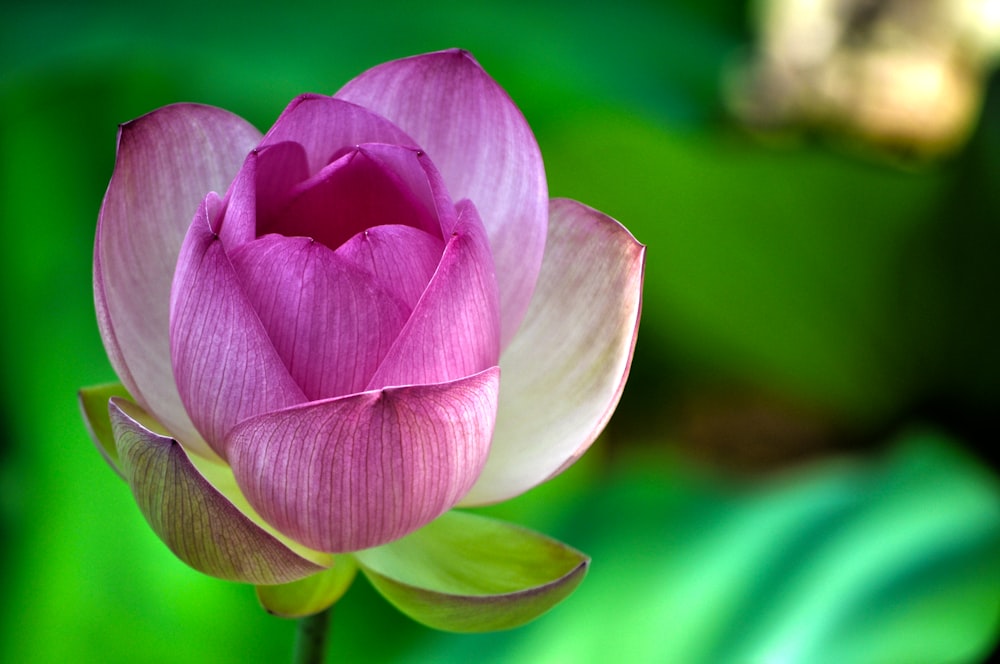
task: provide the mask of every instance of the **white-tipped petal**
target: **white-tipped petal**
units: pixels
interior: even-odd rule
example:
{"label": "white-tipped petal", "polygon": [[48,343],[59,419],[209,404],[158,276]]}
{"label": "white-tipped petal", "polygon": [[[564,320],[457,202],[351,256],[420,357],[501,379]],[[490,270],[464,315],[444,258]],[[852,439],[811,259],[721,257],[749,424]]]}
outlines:
{"label": "white-tipped petal", "polygon": [[124,386],[137,402],[167,426],[172,433],[201,454],[213,455],[195,430],[182,405],[172,373],[169,340],[169,309],[171,284],[182,241],[200,203],[210,191],[225,191],[247,154],[260,139],[260,133],[241,118],[221,109],[191,104],[166,106],[120,127],[115,169],[100,211],[94,251],[94,289],[98,323],[109,358]]}
{"label": "white-tipped petal", "polygon": [[619,222],[575,201],[561,199],[552,201],[546,252],[535,293],[520,331],[501,357],[502,378],[498,413],[492,448],[483,473],[461,504],[471,505],[492,503],[511,498],[545,481],[573,463],[589,447],[607,423],[621,395],[630,365],[640,316],[645,249]]}

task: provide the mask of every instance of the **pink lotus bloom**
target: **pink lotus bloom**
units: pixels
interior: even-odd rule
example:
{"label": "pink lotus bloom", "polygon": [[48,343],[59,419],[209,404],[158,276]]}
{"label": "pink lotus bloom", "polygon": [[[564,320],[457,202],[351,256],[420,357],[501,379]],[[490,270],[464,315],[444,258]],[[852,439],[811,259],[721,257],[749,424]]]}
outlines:
{"label": "pink lotus bloom", "polygon": [[95,301],[101,336],[121,384],[81,391],[85,415],[102,452],[127,481],[152,528],[182,560],[207,574],[257,584],[263,604],[277,613],[304,615],[335,601],[359,567],[400,608],[428,624],[449,629],[493,629],[523,622],[548,608],[576,586],[588,566],[586,556],[533,533],[451,508],[502,502],[560,473],[586,450],[607,422],[620,396],[630,363],[639,318],[644,249],[618,222],[575,201],[548,199],[541,155],[529,126],[509,97],[466,52],[455,50],[393,61],[363,73],[332,97],[309,94],[294,99],[264,136],[243,119],[217,108],[184,103],[162,108],[120,127],[116,166],[100,212],[94,258]]}

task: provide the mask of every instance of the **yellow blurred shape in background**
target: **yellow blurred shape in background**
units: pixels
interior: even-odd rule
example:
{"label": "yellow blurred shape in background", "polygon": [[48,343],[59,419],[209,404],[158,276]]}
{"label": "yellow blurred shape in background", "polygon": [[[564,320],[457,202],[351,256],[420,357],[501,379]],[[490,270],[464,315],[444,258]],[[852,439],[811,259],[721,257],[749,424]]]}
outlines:
{"label": "yellow blurred shape in background", "polygon": [[981,105],[983,83],[1000,53],[1000,0],[763,0],[756,6],[760,40],[757,54],[737,71],[730,87],[730,101],[736,113],[750,126],[765,129],[784,129],[797,126],[829,128],[900,153],[930,157],[957,150],[972,129]]}

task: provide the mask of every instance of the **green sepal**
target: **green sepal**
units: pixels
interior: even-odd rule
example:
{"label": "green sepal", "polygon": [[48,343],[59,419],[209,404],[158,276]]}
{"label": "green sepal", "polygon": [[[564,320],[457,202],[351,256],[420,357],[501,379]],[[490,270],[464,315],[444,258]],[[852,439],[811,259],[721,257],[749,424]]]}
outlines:
{"label": "green sepal", "polygon": [[78,400],[83,418],[95,446],[110,466],[124,479],[125,476],[121,469],[116,445],[114,439],[109,413],[109,402],[112,397],[119,397],[132,401],[132,398],[121,383],[109,383],[83,388],[78,391]]}
{"label": "green sepal", "polygon": [[331,568],[294,582],[277,585],[260,585],[256,587],[257,597],[263,608],[271,614],[286,618],[301,618],[318,613],[328,608],[338,601],[348,589],[354,580],[359,566],[350,555],[336,555]]}
{"label": "green sepal", "polygon": [[354,554],[367,578],[382,595],[402,612],[418,622],[437,629],[455,632],[483,632],[514,628],[540,616],[570,594],[585,576],[590,561],[589,557],[557,541],[521,527],[464,512],[452,511],[402,539]]}
{"label": "green sepal", "polygon": [[140,510],[153,530],[178,558],[193,568],[216,578],[255,584],[276,584],[287,583],[312,575],[326,567],[322,562],[305,557],[246,514],[206,479],[176,440],[157,433],[142,423],[150,418],[137,404],[116,398],[110,401],[109,411],[121,468]]}

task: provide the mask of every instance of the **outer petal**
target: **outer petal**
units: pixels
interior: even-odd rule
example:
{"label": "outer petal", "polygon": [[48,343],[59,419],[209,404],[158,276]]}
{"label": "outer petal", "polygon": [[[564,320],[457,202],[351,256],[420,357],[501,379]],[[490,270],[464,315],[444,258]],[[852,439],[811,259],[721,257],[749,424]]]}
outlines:
{"label": "outer petal", "polygon": [[261,142],[261,146],[287,141],[298,143],[306,150],[309,175],[314,174],[334,158],[340,156],[342,149],[365,143],[385,143],[411,147],[418,147],[414,140],[401,129],[388,120],[359,106],[335,98],[313,94],[305,94],[293,100],[283,112]]}
{"label": "outer petal", "polygon": [[288,372],[245,294],[216,231],[221,203],[213,193],[203,201],[185,239],[179,259],[171,299],[171,353],[178,387],[188,413],[215,452],[221,454],[224,435],[237,422],[251,416],[308,400]]}
{"label": "outer petal", "polygon": [[459,221],[433,277],[413,311],[412,315],[369,384],[368,389],[378,389],[386,386],[445,382],[475,373],[495,365],[499,356],[499,317],[496,285],[493,265],[484,231],[474,208],[467,200],[458,203]]}
{"label": "outer petal", "polygon": [[423,528],[395,542],[354,554],[369,580],[395,606],[415,620],[438,629],[459,632],[480,632],[513,628],[532,620],[547,611],[571,593],[584,577],[590,559],[565,545],[528,530],[490,519],[461,512],[450,512]]}
{"label": "outer petal", "polygon": [[138,421],[143,415],[134,404],[114,398],[110,404],[110,415],[122,469],[140,509],[154,531],[181,560],[198,570],[218,578],[260,584],[286,583],[319,572],[323,567],[296,554],[244,515],[198,473],[176,440],[156,434]]}
{"label": "outer petal", "polygon": [[483,474],[462,503],[468,505],[491,503],[513,497],[553,476],[572,463],[589,447],[608,421],[620,397],[630,365],[639,322],[645,250],[620,223],[573,200],[552,201],[546,258],[532,304],[522,329],[500,359],[504,377],[493,447]]}
{"label": "outer petal", "polygon": [[196,445],[199,438],[183,408],[171,371],[169,339],[169,292],[181,242],[199,203],[209,191],[224,191],[237,172],[245,155],[260,138],[259,132],[240,118],[220,109],[190,104],[167,106],[120,127],[116,165],[99,216],[94,255],[94,285],[97,316],[105,348],[118,375],[129,392],[176,435]]}
{"label": "outer petal", "polygon": [[380,65],[360,75],[339,91],[335,96],[361,105],[383,115],[401,127],[424,148],[442,174],[454,201],[467,197],[475,203],[486,226],[498,274],[502,319],[502,343],[505,347],[518,328],[527,309],[542,261],[548,212],[547,189],[540,151],[528,124],[508,95],[466,51],[453,50],[408,58]]}
{"label": "outer petal", "polygon": [[263,415],[240,423],[227,437],[227,454],[238,482],[254,508],[277,529],[308,546],[323,551],[342,552],[371,547],[401,537],[449,510],[468,490],[479,473],[489,449],[499,386],[499,369],[495,368],[451,383],[387,389],[318,402]]}

